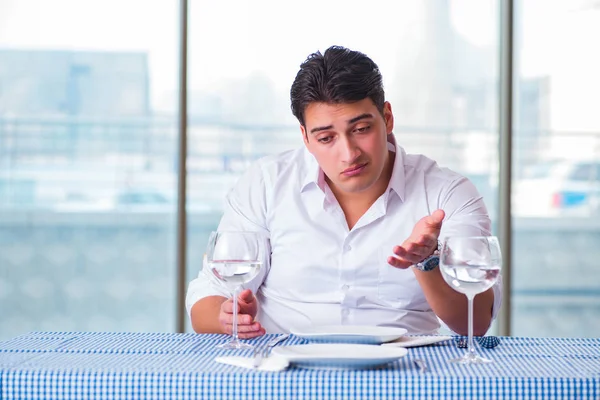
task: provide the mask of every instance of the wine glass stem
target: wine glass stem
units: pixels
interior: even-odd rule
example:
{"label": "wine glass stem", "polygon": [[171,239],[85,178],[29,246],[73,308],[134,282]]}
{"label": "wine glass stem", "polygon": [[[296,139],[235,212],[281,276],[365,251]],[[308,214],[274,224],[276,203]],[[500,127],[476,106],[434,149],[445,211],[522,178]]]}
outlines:
{"label": "wine glass stem", "polygon": [[237,319],[238,311],[238,301],[239,287],[234,288],[233,297],[233,318],[232,337],[232,341],[238,342],[238,317]]}
{"label": "wine glass stem", "polygon": [[472,356],[476,356],[473,338],[473,309],[474,295],[467,295],[468,303],[468,354]]}

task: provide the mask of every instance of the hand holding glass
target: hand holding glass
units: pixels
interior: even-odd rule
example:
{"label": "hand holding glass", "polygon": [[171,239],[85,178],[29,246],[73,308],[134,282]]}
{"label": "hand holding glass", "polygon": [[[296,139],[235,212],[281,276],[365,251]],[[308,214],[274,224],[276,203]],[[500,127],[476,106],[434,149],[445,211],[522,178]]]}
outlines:
{"label": "hand holding glass", "polygon": [[244,349],[253,348],[252,345],[240,342],[237,329],[238,303],[238,297],[241,286],[256,277],[261,267],[263,250],[263,240],[257,232],[227,231],[211,232],[206,257],[206,267],[210,269],[211,275],[231,292],[233,292],[233,317],[232,340],[217,347],[231,349]]}
{"label": "hand holding glass", "polygon": [[468,300],[468,351],[464,356],[449,361],[464,364],[471,364],[488,363],[493,361],[477,355],[473,344],[473,303],[475,295],[484,292],[493,286],[500,274],[502,262],[499,243],[497,238],[493,236],[483,236],[481,237],[449,237],[444,240],[440,255],[440,270],[445,281],[455,290],[466,295]]}

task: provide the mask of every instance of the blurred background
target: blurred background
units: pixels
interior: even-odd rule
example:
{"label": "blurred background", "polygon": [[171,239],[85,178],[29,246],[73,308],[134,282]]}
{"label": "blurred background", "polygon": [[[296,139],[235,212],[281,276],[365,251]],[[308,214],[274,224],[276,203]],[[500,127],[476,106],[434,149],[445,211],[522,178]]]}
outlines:
{"label": "blurred background", "polygon": [[[180,6],[173,0],[0,0],[0,340],[33,330],[172,331],[177,330],[177,285],[176,248],[180,47]],[[193,0],[188,9],[188,135],[186,208],[188,213],[186,282],[198,274],[209,233],[218,225],[225,194],[248,165],[259,157],[303,145],[298,126],[290,111],[289,88],[300,64],[309,53],[337,44],[367,53],[381,68],[387,95],[395,114],[397,140],[409,153],[422,153],[470,177],[484,197],[496,226],[498,216],[500,0],[412,0],[330,1],[305,0],[294,4],[272,0]],[[600,0],[515,0],[514,5],[513,91],[512,276],[511,335],[600,337],[600,92]]]}

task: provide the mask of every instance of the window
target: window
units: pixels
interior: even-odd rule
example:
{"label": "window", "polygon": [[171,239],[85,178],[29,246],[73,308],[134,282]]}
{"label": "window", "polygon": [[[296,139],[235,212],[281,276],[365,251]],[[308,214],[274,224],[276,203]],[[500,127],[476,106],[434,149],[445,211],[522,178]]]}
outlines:
{"label": "window", "polygon": [[4,0],[0,8],[0,314],[0,339],[35,330],[84,330],[173,331],[175,318],[174,203],[166,199],[176,197],[176,97],[178,66],[177,6],[174,2],[45,0]]}
{"label": "window", "polygon": [[364,52],[378,64],[383,74],[387,98],[391,102],[396,121],[395,134],[398,142],[410,153],[422,153],[470,177],[483,195],[494,218],[498,166],[497,101],[498,61],[498,3],[494,0],[463,0],[416,2],[394,2],[379,0],[369,3],[368,9],[376,18],[365,18],[365,3],[357,1],[310,1],[297,4],[293,12],[286,12],[283,3],[271,0],[258,0],[252,3],[236,0],[232,2],[193,2],[190,11],[190,98],[188,206],[201,205],[208,210],[191,214],[188,260],[188,281],[198,274],[209,232],[217,226],[224,196],[247,165],[260,157],[303,145],[299,127],[290,110],[289,90],[300,65],[309,53],[337,44]]}
{"label": "window", "polygon": [[[175,218],[177,174],[178,2],[43,0],[5,0],[0,8],[0,340],[30,330],[102,330],[169,331],[175,327],[175,262]],[[189,1],[188,138],[187,170],[188,252],[187,281],[198,273],[209,233],[218,225],[225,195],[241,174],[257,158],[303,145],[298,125],[289,108],[289,89],[301,62],[310,53],[337,43],[364,52],[378,62],[395,116],[396,140],[410,153],[422,153],[469,177],[483,195],[495,225],[498,188],[498,0],[456,0],[419,2],[374,0],[366,10],[363,1],[306,1],[289,11],[288,5],[272,0],[225,2]],[[600,59],[595,38],[600,36],[600,8],[595,0],[515,1],[515,88],[513,154],[513,334],[536,336],[599,336],[600,282],[597,264],[600,227],[600,116],[596,111],[600,89]]]}
{"label": "window", "polygon": [[600,9],[596,1],[556,1],[529,0],[516,2],[515,51],[516,65],[514,155],[513,209],[515,218],[513,237],[513,289],[512,334],[520,336],[584,336],[597,337],[600,332],[600,272],[598,268],[600,231],[600,187],[596,171],[600,157],[600,118],[595,107],[600,81],[597,72],[600,68],[600,56],[588,50],[596,46],[596,39],[600,34]]}

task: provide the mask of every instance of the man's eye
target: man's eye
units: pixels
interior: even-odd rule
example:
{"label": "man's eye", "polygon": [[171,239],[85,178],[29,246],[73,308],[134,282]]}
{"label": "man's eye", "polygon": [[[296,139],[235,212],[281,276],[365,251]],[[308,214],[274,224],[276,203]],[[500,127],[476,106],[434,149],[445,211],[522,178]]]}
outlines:
{"label": "man's eye", "polygon": [[331,141],[332,140],[332,136],[328,136],[326,137],[320,138],[317,140],[321,143],[327,143]]}
{"label": "man's eye", "polygon": [[363,126],[365,127],[356,128],[354,131],[358,133],[363,133],[367,132],[370,128],[370,126]]}

